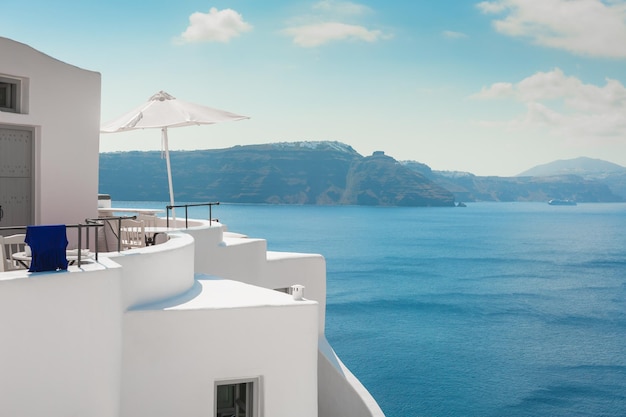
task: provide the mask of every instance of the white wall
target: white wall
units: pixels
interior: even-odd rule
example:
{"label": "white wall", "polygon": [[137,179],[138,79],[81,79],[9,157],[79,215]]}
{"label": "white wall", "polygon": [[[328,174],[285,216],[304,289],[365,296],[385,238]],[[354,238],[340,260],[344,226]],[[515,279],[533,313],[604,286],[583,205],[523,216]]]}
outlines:
{"label": "white wall", "polygon": [[318,367],[319,389],[319,417],[353,416],[357,417],[386,417],[380,407],[368,391],[340,360],[324,336],[319,339],[319,358]]}
{"label": "white wall", "polygon": [[110,262],[107,266],[88,272],[78,271],[29,274],[25,271],[5,273],[0,282],[0,416],[38,417],[42,416],[55,417],[79,416],[102,417],[116,417],[119,411],[121,352],[121,269]]}
{"label": "white wall", "polygon": [[320,304],[319,314],[320,312],[318,333],[324,335],[325,325],[326,299],[326,262],[323,256],[316,254],[290,253],[281,252],[267,252],[267,264],[262,273],[261,281],[263,286],[267,288],[287,288],[293,285],[303,285],[305,298],[316,301]]}
{"label": "white wall", "polygon": [[133,311],[126,313],[124,323],[124,348],[123,387],[121,416],[181,417],[214,416],[214,383],[224,379],[262,377],[261,387],[263,416],[274,417],[317,417],[317,304],[305,302],[297,306],[206,309],[178,311]]}
{"label": "white wall", "polygon": [[[252,284],[262,286],[259,282],[259,273],[266,265],[266,251],[267,245],[265,239],[235,238],[224,235],[225,226],[218,223],[213,223],[213,227],[201,227],[187,229],[183,231],[193,236],[196,241],[195,268],[197,273],[205,273]],[[207,220],[206,225],[210,225]]]}
{"label": "white wall", "polygon": [[81,69],[54,59],[25,45],[0,36],[0,75],[26,79],[28,93],[28,114],[0,112],[0,125],[33,127],[35,131],[34,140],[36,156],[34,177],[35,187],[34,201],[35,209],[35,224],[69,224],[81,222],[86,218],[97,218],[97,207],[99,152],[100,100],[101,77],[99,73]]}
{"label": "white wall", "polygon": [[316,254],[288,253],[284,252],[267,252],[267,242],[263,239],[256,239],[245,237],[224,237],[223,241],[217,244],[213,243],[215,236],[221,228],[213,227],[211,229],[201,228],[185,230],[192,235],[197,241],[195,259],[196,272],[210,274],[270,289],[287,288],[293,285],[305,285],[305,298],[316,301],[320,304],[319,315],[319,333],[323,335],[325,323],[326,289],[326,264],[323,256]]}
{"label": "white wall", "polygon": [[[360,382],[341,362],[324,337],[326,297],[326,264],[323,256],[314,254],[275,252],[266,252],[266,241],[261,239],[251,239],[244,236],[225,238],[223,243],[216,245],[199,245],[196,249],[196,270],[267,288],[286,288],[296,284],[305,285],[304,295],[306,299],[314,300],[319,303],[318,316],[319,356],[318,368],[319,394],[319,417],[366,417],[384,417],[384,414],[372,396]],[[192,232],[197,242],[210,241],[207,237],[202,237],[207,231],[198,229]]]}
{"label": "white wall", "polygon": [[[262,410],[267,417],[293,416],[296,408],[298,417],[383,416],[376,403],[358,381],[339,361],[323,336],[325,264],[322,256],[270,252],[258,270],[251,270],[251,280],[272,289],[300,283],[306,286],[305,298],[320,297],[320,304],[310,301],[295,302],[287,295],[238,283],[260,293],[246,294],[235,286],[217,294],[215,288],[202,289],[202,279],[194,280],[194,237],[182,233],[173,233],[168,243],[118,254],[101,254],[98,270],[29,275],[26,271],[3,273],[0,280],[0,328],[3,339],[0,347],[0,415],[40,416],[89,415],[99,417],[148,415],[155,417],[213,415],[215,382],[235,378],[261,378]],[[240,253],[246,238],[236,245],[198,249],[203,256],[227,270],[221,255],[230,248]],[[212,240],[217,230],[206,229],[194,231],[195,237]],[[124,313],[126,307],[139,304],[144,306]],[[203,301],[206,296],[214,297],[212,305]],[[247,264],[246,258],[239,258],[239,266]],[[253,239],[249,247],[261,249]],[[194,304],[184,309],[180,303]],[[144,305],[154,301],[161,305]]]}
{"label": "white wall", "polygon": [[114,261],[123,267],[124,279],[122,283],[122,305],[124,309],[172,297],[185,292],[194,285],[194,239],[189,235],[182,233],[171,233],[168,241],[162,244],[119,252],[112,252],[101,255]]}

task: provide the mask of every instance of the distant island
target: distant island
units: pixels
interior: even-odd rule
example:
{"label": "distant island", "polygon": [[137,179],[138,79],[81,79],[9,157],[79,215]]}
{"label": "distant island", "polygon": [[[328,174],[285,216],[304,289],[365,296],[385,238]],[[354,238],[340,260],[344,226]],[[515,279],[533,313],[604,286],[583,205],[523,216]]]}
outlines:
{"label": "distant island", "polygon": [[581,157],[574,159],[556,161],[529,169],[513,177],[479,176],[466,172],[448,171],[433,171],[426,165],[412,161],[403,161],[407,166],[419,172],[439,185],[452,192],[458,201],[474,202],[479,201],[510,202],[516,201],[547,202],[553,199],[580,202],[619,202],[626,201],[626,168],[603,160]]}
{"label": "distant island", "polygon": [[[605,161],[582,158],[566,161],[560,161],[534,168],[515,177],[482,177],[463,172],[433,171],[425,164],[414,161],[398,161],[379,150],[370,156],[362,156],[351,147],[340,142],[323,141],[319,142],[291,142],[241,146],[215,150],[171,151],[171,161],[177,201],[215,201],[236,203],[395,206],[431,206],[452,207],[464,202],[489,201],[547,201],[551,199],[569,200],[579,202],[617,202],[626,200],[626,168]],[[115,200],[168,201],[168,194],[165,162],[158,151],[100,153],[100,193],[109,194]]]}

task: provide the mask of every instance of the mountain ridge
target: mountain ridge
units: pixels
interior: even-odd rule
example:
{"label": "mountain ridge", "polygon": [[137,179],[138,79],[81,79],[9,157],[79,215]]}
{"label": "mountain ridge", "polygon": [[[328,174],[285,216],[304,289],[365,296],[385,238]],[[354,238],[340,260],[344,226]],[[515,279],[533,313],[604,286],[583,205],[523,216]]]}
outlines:
{"label": "mountain ridge", "polygon": [[[355,205],[454,206],[454,196],[431,180],[399,164],[392,158],[376,153],[370,157],[363,157],[348,145],[337,142],[283,142],[283,143],[237,146],[225,149],[170,152],[175,195],[176,201],[218,201],[236,203]],[[165,165],[159,158],[160,151],[136,152],[100,153],[100,192],[112,195],[114,199],[129,200],[168,200]]]}
{"label": "mountain ridge", "polygon": [[617,164],[608,161],[586,157],[579,157],[571,159],[553,161],[549,163],[538,165],[519,174],[515,177],[528,176],[548,176],[570,174],[579,175],[585,178],[603,177],[609,174],[618,173],[626,173],[626,168]]}
{"label": "mountain ridge", "polygon": [[419,172],[453,193],[456,199],[462,201],[547,201],[551,199],[568,199],[580,202],[615,202],[626,201],[626,168],[608,161],[583,157],[569,160],[559,160],[531,168],[518,175],[510,177],[488,176],[477,176],[469,172],[455,171],[433,171],[427,165],[414,161],[403,161],[406,165]]}
{"label": "mountain ridge", "polygon": [[[241,203],[410,206],[454,206],[455,202],[492,201],[546,201],[553,198],[571,199],[581,202],[613,202],[626,200],[626,168],[610,162],[583,157],[572,160],[556,161],[529,169],[521,174],[540,170],[543,175],[504,177],[491,176],[481,177],[468,172],[452,171],[433,171],[428,165],[415,161],[399,161],[378,151],[369,156],[362,156],[349,145],[335,141],[299,141],[236,146],[223,149],[170,152],[176,201],[217,201]],[[100,192],[112,195],[114,199],[168,201],[165,164],[158,151],[105,152],[100,154]]]}

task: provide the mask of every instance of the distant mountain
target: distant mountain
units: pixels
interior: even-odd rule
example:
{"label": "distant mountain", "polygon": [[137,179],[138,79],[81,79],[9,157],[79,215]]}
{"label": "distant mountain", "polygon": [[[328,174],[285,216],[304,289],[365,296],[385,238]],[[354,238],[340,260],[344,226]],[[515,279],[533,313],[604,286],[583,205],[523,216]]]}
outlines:
{"label": "distant mountain", "polygon": [[[379,151],[365,158],[348,145],[338,142],[285,142],[258,145],[240,146],[225,149],[170,152],[176,201],[214,201],[239,203],[346,205],[425,206],[454,206],[455,202],[492,201],[547,201],[551,199],[568,199],[580,202],[609,202],[626,201],[626,168],[605,161],[583,158],[566,161],[557,161],[530,169],[516,177],[477,176],[467,172],[447,171],[434,171],[425,164],[414,161],[398,161]],[[165,162],[158,151],[101,153],[100,158],[100,192],[111,195],[113,200],[165,201],[169,200]]]}
{"label": "distant mountain", "polygon": [[542,177],[482,177],[470,175],[452,177],[435,173],[440,178],[433,181],[449,189],[459,201],[497,201],[502,202],[525,201],[548,201],[552,199],[567,199],[579,202],[616,202],[624,200],[612,192],[607,185],[599,181],[587,180],[575,175],[569,175]]}
{"label": "distant mountain", "polygon": [[560,160],[534,167],[518,175],[518,177],[525,176],[531,176],[544,177],[564,175],[576,175],[588,181],[598,181],[606,185],[613,193],[626,200],[626,167],[603,160],[584,157],[567,160]]}
{"label": "distant mountain", "polygon": [[[170,152],[176,201],[214,201],[238,203],[383,205],[388,206],[454,206],[454,196],[450,192],[380,152],[365,158],[349,146],[339,142],[293,142],[243,146],[214,150],[178,151]],[[168,196],[165,162],[160,157],[160,152],[116,152],[100,154],[100,193],[111,194],[112,200],[168,201]]]}
{"label": "distant mountain", "polygon": [[614,174],[622,174],[626,173],[626,168],[616,164],[603,160],[584,157],[566,160],[559,160],[534,167],[517,175],[517,177],[528,176],[544,176],[567,175],[577,175],[587,179],[601,179]]}
{"label": "distant mountain", "polygon": [[515,177],[499,177],[495,176],[481,177],[466,172],[450,171],[433,171],[425,165],[414,161],[402,162],[408,167],[420,173],[454,194],[457,201],[471,202],[476,201],[547,201],[551,199],[569,199],[581,202],[616,202],[626,200],[626,168],[604,161],[587,158],[579,158],[569,161],[558,161],[531,169]]}

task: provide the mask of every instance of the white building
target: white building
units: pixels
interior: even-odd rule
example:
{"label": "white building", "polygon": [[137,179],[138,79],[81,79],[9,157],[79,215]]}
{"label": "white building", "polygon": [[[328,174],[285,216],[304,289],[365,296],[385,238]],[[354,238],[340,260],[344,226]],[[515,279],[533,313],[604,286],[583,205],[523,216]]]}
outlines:
{"label": "white building", "polygon": [[[375,401],[335,354],[324,337],[326,263],[321,255],[268,252],[265,241],[226,231],[226,226],[214,221],[193,220],[188,229],[168,231],[165,243],[131,250],[99,253],[98,259],[62,271],[30,273],[25,268],[0,273],[0,416],[120,416],[181,417],[185,416],[348,417],[384,416]],[[98,216],[98,163],[100,112],[100,74],[73,67],[8,38],[0,38],[0,123],[0,227],[36,224],[77,224]],[[71,248],[77,245],[76,235],[68,233]],[[304,298],[298,297],[299,285],[304,286]],[[292,286],[297,295],[285,293]]]}

